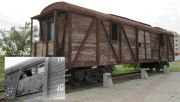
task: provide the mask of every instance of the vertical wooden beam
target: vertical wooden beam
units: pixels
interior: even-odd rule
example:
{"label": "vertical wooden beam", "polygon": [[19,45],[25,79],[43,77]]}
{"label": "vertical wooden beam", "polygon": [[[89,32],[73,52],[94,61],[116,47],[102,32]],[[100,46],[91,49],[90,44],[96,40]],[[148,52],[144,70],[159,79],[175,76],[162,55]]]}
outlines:
{"label": "vertical wooden beam", "polygon": [[160,39],[159,41],[160,37],[158,33],[158,39],[159,43],[158,41],[159,47],[158,45],[159,49],[159,59],[157,60],[161,61],[160,60],[161,49],[160,46]]}
{"label": "vertical wooden beam", "polygon": [[154,45],[152,49],[152,52],[151,59],[154,58],[154,51],[156,51],[158,50],[155,50],[156,44],[158,41],[158,39],[156,39]]}
{"label": "vertical wooden beam", "polygon": [[136,39],[136,64],[138,64],[139,56],[139,41],[138,43],[139,39],[138,34],[138,29],[139,28],[135,27],[135,31]]}
{"label": "vertical wooden beam", "polygon": [[122,39],[121,26],[122,25],[118,24],[119,31],[118,35],[119,33],[119,61],[121,64],[122,61],[122,57],[121,59],[122,55],[122,48],[121,43]]}
{"label": "vertical wooden beam", "polygon": [[72,14],[69,10],[68,13],[68,23],[67,21],[68,27],[68,50],[69,48],[68,53],[68,67],[71,67],[71,56],[72,50],[71,46],[72,34]]}
{"label": "vertical wooden beam", "polygon": [[145,53],[145,59],[147,59],[147,53],[146,50],[147,52],[146,47],[146,34],[144,30],[144,41]]}
{"label": "vertical wooden beam", "polygon": [[40,19],[39,21],[39,27],[40,25],[39,32],[39,41],[42,42],[43,41],[42,36],[43,36],[42,29],[42,25]]}
{"label": "vertical wooden beam", "polygon": [[100,55],[99,50],[99,46],[100,48],[99,43],[99,35],[100,37],[99,32],[99,18],[96,18],[96,64],[99,65],[99,53]]}
{"label": "vertical wooden beam", "polygon": [[164,41],[163,44],[164,42],[163,47],[160,48],[163,50],[160,50],[160,60],[162,60],[162,58],[164,51],[165,46],[165,42],[166,38],[165,40],[165,34],[163,34],[163,36],[164,38],[163,38],[164,40],[162,41]]}
{"label": "vertical wooden beam", "polygon": [[30,41],[31,51],[30,56],[32,56],[32,46],[33,34],[33,19],[31,17],[31,32]]}
{"label": "vertical wooden beam", "polygon": [[173,54],[172,53],[173,56],[173,60],[175,60],[174,47],[174,35],[170,35],[173,37],[173,42],[172,40],[173,44],[172,52]]}
{"label": "vertical wooden beam", "polygon": [[58,42],[57,44],[58,40],[58,36],[57,29],[57,11],[54,11],[54,56],[58,56],[57,55],[58,50],[57,52],[58,48],[57,45],[58,47]]}
{"label": "vertical wooden beam", "polygon": [[48,82],[49,68],[49,58],[47,56],[45,59],[45,68],[44,79],[43,92],[43,96],[46,97],[48,96]]}
{"label": "vertical wooden beam", "polygon": [[49,41],[48,40],[48,32],[49,34],[48,30],[49,26],[48,28],[49,24],[48,25],[49,21],[48,23],[48,17],[45,18],[46,24],[46,35],[44,35],[45,37],[45,42]]}
{"label": "vertical wooden beam", "polygon": [[38,43],[34,43],[34,56],[36,56],[36,52],[37,46],[36,48],[37,44]]}
{"label": "vertical wooden beam", "polygon": [[45,41],[44,42],[46,45],[46,55],[44,56],[48,56],[48,36],[49,30],[48,32],[49,24],[47,16],[46,19],[46,35],[44,35],[45,37]]}
{"label": "vertical wooden beam", "polygon": [[110,27],[109,34],[109,38],[112,39],[112,23],[114,22],[110,21],[109,20],[110,25],[109,23]]}
{"label": "vertical wooden beam", "polygon": [[[68,17],[66,13],[65,16],[65,21],[63,22],[64,24],[63,32],[62,39],[60,40],[62,40],[60,44],[62,44],[59,46],[61,47],[57,49],[59,49],[58,56],[66,56],[64,54],[65,48],[64,50],[66,39],[67,26],[68,24],[67,23]],[[59,40],[59,39],[58,38],[58,40]]]}
{"label": "vertical wooden beam", "polygon": [[170,36],[166,35],[166,39],[167,47],[167,58],[169,62],[169,48],[168,37]]}
{"label": "vertical wooden beam", "polygon": [[[170,39],[170,35],[169,38],[169,42],[170,46],[168,47],[170,47],[173,58],[174,61],[174,54],[173,49],[175,48],[172,48],[171,40]],[[173,41],[173,43],[174,43],[174,42]]]}

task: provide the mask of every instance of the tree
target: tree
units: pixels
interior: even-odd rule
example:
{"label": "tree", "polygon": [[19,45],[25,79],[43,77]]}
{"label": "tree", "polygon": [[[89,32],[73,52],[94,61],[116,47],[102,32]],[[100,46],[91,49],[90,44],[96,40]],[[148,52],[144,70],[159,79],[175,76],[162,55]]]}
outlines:
{"label": "tree", "polygon": [[[31,38],[30,40],[31,34],[31,27],[30,23],[28,23],[26,22],[24,26],[20,26],[17,28],[13,26],[10,30],[0,30],[0,35],[2,38],[0,40],[0,46],[1,46],[0,50],[2,50],[2,52],[0,52],[0,54],[4,53],[5,56],[29,56],[30,54],[30,44]],[[32,38],[37,38],[38,30],[37,26],[34,26],[33,29],[34,37]]]}

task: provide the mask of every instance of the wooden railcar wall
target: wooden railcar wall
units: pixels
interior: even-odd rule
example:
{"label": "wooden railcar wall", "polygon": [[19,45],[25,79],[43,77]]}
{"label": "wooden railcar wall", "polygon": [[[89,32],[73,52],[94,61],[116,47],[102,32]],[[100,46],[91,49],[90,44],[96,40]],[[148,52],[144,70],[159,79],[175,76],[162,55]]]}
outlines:
{"label": "wooden railcar wall", "polygon": [[32,44],[32,53],[31,51],[32,54],[30,55],[39,57],[44,56],[53,56],[54,54],[54,42],[50,41],[51,42],[40,42]]}
{"label": "wooden railcar wall", "polygon": [[[40,24],[41,26],[41,41],[46,44],[37,44],[34,48],[39,48],[31,51],[35,53],[34,56],[46,56],[50,55],[59,56],[65,56],[66,60],[66,66],[71,68],[76,67],[84,67],[102,65],[113,65],[117,64],[136,63],[140,63],[150,61],[158,61],[162,60],[164,61],[173,60],[174,57],[173,52],[173,36],[168,35],[164,33],[164,40],[165,42],[163,47],[160,47],[159,42],[160,37],[158,33],[152,32],[147,31],[140,28],[129,25],[125,25],[117,21],[113,21],[99,17],[94,16],[90,16],[76,12],[72,12],[68,11],[70,12],[65,12],[57,14],[56,23],[56,28],[55,41],[50,44],[47,44],[47,22],[48,18],[42,20]],[[111,22],[117,23],[119,30],[118,41],[111,40]]]}
{"label": "wooden railcar wall", "polygon": [[[111,31],[110,21],[106,20],[98,20],[97,18],[78,14],[77,13],[73,13],[71,14],[72,20],[72,26],[71,45],[72,49],[71,58],[71,62],[73,67],[85,66],[106,65],[111,65],[121,63],[135,63],[136,43],[135,27],[128,26],[124,25],[123,24],[123,28],[121,28],[122,26],[119,26],[120,32],[122,36],[117,36],[119,37],[117,41],[112,41],[110,37],[111,37],[110,29]],[[131,46],[132,51],[131,53],[130,48]],[[121,45],[120,44],[119,40],[121,40]],[[129,47],[128,43],[129,44],[131,45]],[[120,45],[121,46],[121,50],[120,47]]]}
{"label": "wooden railcar wall", "polygon": [[[173,43],[168,43],[173,41],[173,37],[169,36],[171,35],[164,34],[164,46],[162,47],[161,48],[159,44],[160,34],[143,30],[144,29],[139,29],[133,26],[121,24],[120,22],[112,21],[84,15],[77,13],[74,12],[70,13],[71,18],[70,21],[72,23],[71,27],[70,43],[71,52],[70,53],[71,59],[70,57],[69,63],[71,67],[82,67],[100,65],[111,65],[127,63],[141,63],[151,61],[151,62],[156,61],[167,61],[171,60],[168,58],[173,58],[173,53],[172,55],[173,49]],[[118,40],[116,41],[111,40],[111,22],[114,22],[118,24],[119,30]]]}
{"label": "wooden railcar wall", "polygon": [[65,93],[65,90],[63,91],[62,92],[57,90],[57,87],[62,84],[63,84],[65,88],[65,59],[64,61],[60,61],[60,58],[56,57],[52,58],[49,58],[49,64],[48,79],[48,89],[47,93],[48,92],[47,94],[49,95],[49,97],[53,98],[57,98],[57,96],[62,97],[64,97]]}

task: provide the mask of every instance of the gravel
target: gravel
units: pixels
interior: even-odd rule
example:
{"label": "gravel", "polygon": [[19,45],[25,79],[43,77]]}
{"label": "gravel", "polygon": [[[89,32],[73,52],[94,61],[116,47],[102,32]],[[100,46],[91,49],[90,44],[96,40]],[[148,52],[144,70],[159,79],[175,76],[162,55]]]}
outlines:
{"label": "gravel", "polygon": [[54,102],[180,102],[180,72],[171,72],[173,73],[165,74],[161,74],[150,76],[148,80],[136,79],[124,82],[113,84],[115,85],[111,88],[96,87],[91,89],[82,90],[80,91],[67,94],[66,95],[66,100],[64,101],[57,101],[57,100]]}
{"label": "gravel", "polygon": [[[128,81],[116,83],[114,85],[112,88],[104,88],[101,86],[82,90],[71,93],[66,94],[66,100],[59,100],[43,101],[46,102],[180,102],[180,72],[172,72],[168,74],[159,74],[151,76],[146,80],[140,79],[136,79]],[[43,102],[41,101],[36,101],[39,102]]]}

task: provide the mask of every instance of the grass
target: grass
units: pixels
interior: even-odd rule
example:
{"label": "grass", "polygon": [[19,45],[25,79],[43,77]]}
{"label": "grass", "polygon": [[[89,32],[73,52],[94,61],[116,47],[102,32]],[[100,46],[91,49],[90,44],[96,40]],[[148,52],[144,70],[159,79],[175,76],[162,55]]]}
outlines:
{"label": "grass", "polygon": [[134,69],[134,67],[130,65],[116,65],[114,71],[113,69],[113,74],[121,74],[126,73],[135,72],[139,71],[138,67],[137,69]]}
{"label": "grass", "polygon": [[170,62],[170,70],[169,68],[170,72],[180,72],[180,61],[173,61],[175,62]]}
{"label": "grass", "polygon": [[[133,72],[139,71],[139,69],[134,69],[134,67],[133,66],[123,65],[116,65],[114,71],[113,69],[113,74],[119,74]],[[169,68],[170,72],[180,72],[180,61],[174,61],[169,63],[170,65],[170,70]]]}

